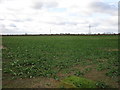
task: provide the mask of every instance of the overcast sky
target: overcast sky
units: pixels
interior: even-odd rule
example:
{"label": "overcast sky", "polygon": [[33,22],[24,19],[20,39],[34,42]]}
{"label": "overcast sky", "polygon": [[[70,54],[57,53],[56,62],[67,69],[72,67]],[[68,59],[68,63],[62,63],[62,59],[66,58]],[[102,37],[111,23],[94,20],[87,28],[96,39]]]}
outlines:
{"label": "overcast sky", "polygon": [[90,23],[91,27],[91,32],[93,33],[97,33],[112,32],[117,33],[118,31],[118,1],[120,0],[0,0],[0,33],[5,34],[21,34],[25,33],[40,34],[49,34],[51,28],[51,33],[55,34],[58,33],[88,33],[89,29],[88,27]]}

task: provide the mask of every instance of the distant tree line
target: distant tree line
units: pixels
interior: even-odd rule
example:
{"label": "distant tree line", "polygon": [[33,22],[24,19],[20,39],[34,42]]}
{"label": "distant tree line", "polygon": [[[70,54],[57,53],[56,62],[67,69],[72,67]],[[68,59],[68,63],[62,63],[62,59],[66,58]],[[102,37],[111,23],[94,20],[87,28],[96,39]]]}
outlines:
{"label": "distant tree line", "polygon": [[67,33],[63,34],[65,33],[55,34],[28,34],[24,33],[26,34],[14,34],[0,35],[1,36],[92,36],[105,35],[120,35],[120,33],[116,34],[115,33],[109,34],[104,34],[106,33],[100,34],[101,33],[95,34],[73,34]]}

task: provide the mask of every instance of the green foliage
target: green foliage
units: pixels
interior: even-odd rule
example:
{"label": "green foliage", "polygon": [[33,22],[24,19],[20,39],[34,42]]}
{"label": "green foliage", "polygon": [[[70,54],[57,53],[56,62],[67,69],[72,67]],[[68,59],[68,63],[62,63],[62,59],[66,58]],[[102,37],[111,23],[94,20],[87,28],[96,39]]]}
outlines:
{"label": "green foliage", "polygon": [[[118,76],[120,75],[115,73],[119,70],[116,70],[118,69],[112,70],[113,67],[118,67],[119,65],[118,56],[118,52],[116,51],[105,51],[104,49],[108,48],[109,49],[113,49],[118,47],[118,42],[117,40],[118,36],[7,36],[3,37],[3,45],[6,49],[2,49],[3,65],[3,74],[6,73],[11,75],[11,78],[27,78],[25,77],[31,78],[39,76],[56,78],[58,72],[63,71],[67,73],[68,73],[67,69],[71,69],[71,67],[75,67],[75,65],[85,66],[87,65],[96,64],[98,65],[97,69],[100,70],[108,69],[109,70],[107,74],[105,75],[112,76]],[[87,69],[83,72],[78,71],[75,75],[79,76],[83,75],[89,71],[91,69]],[[101,63],[97,60],[100,59],[107,59],[107,61]],[[115,72],[114,73],[114,74],[111,73]]]}
{"label": "green foliage", "polygon": [[79,76],[83,76],[84,74],[84,72],[82,71],[78,71],[73,75]]}
{"label": "green foliage", "polygon": [[97,68],[98,72],[99,71],[107,69],[110,69],[111,68],[110,64],[106,63],[98,63]]}
{"label": "green foliage", "polygon": [[97,83],[96,81],[96,86],[99,88],[110,88],[110,86],[109,86],[104,82],[98,81]]}
{"label": "green foliage", "polygon": [[107,76],[112,77],[120,76],[120,70],[117,68],[113,68],[109,70],[106,74]]}
{"label": "green foliage", "polygon": [[[61,86],[62,85],[67,88],[73,87],[74,89],[74,87],[79,88],[96,88],[95,82],[88,79],[78,77],[74,76],[69,76],[71,77],[68,77],[61,81],[62,82]],[[71,87],[68,87],[69,86]]]}

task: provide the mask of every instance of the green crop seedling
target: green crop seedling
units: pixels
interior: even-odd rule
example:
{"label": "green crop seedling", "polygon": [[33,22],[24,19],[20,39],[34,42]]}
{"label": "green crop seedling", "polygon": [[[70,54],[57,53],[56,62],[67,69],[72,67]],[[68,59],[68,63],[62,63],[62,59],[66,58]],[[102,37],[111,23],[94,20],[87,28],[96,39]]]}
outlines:
{"label": "green crop seedling", "polygon": [[[118,35],[104,35],[102,36],[3,36],[2,39],[2,45],[4,48],[2,49],[3,79],[3,87],[12,87],[16,85],[16,87],[21,86],[23,82],[25,83],[23,87],[33,87],[27,82],[36,83],[36,84],[32,86],[34,87],[40,84],[44,86],[46,86],[47,85],[43,85],[45,81],[51,84],[49,87],[55,87],[60,86],[55,84],[57,84],[64,78],[73,75],[87,79],[98,81],[102,79],[104,81],[106,80],[106,84],[110,85],[113,87],[118,87],[116,80],[120,75],[118,71],[119,62],[118,59]],[[67,86],[76,87],[85,87],[88,83],[83,85],[79,84],[76,82],[73,83]],[[74,80],[78,80],[74,77],[70,77],[73,78],[69,80],[71,80],[76,79]],[[91,88],[96,86],[92,84]],[[97,84],[105,86],[104,85],[100,83]],[[35,80],[39,78],[42,78],[39,80]],[[12,80],[14,77],[14,83]],[[19,86],[17,81],[19,81]],[[13,82],[11,83],[7,84],[9,83],[7,82]],[[82,80],[84,81],[84,79],[79,79]],[[89,85],[86,87],[90,87]]]}

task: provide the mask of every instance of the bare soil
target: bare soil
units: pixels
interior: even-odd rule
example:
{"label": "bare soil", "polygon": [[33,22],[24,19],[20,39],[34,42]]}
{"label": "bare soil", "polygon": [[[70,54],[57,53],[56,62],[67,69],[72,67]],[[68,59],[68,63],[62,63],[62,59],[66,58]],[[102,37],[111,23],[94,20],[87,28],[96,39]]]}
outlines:
{"label": "bare soil", "polygon": [[118,83],[114,80],[116,78],[111,78],[105,75],[105,74],[107,71],[106,70],[98,71],[95,69],[94,69],[88,73],[85,74],[84,77],[95,81],[102,81],[115,88],[118,88],[119,87]]}
{"label": "bare soil", "polygon": [[26,79],[22,79],[8,80],[3,80],[2,85],[3,83],[3,88],[57,88],[59,84],[59,81],[56,80],[52,78],[38,77],[34,78],[30,78],[32,79],[28,78]]}
{"label": "bare soil", "polygon": [[114,49],[106,48],[98,48],[99,50],[110,51],[108,52],[116,51],[120,51],[118,48]]}

